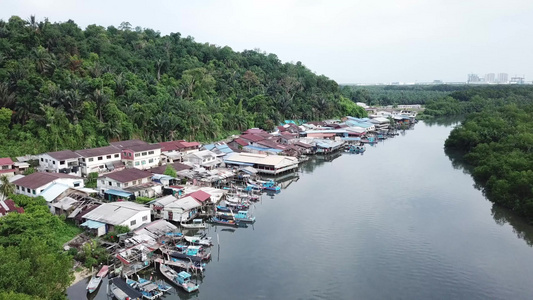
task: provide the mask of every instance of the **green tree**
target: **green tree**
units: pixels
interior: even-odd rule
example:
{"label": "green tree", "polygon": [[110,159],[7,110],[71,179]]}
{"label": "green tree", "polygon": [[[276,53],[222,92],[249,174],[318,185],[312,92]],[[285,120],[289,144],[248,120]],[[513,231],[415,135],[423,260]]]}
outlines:
{"label": "green tree", "polygon": [[165,169],[164,174],[165,175],[167,175],[175,178],[177,177],[177,173],[174,167],[170,164],[168,164]]}
{"label": "green tree", "polygon": [[0,201],[6,199],[15,192],[15,185],[9,181],[9,179],[7,176],[3,175],[4,176],[0,176]]}

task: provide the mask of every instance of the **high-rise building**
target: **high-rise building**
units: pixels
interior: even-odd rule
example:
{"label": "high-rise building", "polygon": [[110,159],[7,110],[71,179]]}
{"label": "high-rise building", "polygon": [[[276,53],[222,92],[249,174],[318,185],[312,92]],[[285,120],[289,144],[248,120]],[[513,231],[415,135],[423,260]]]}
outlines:
{"label": "high-rise building", "polygon": [[525,77],[514,76],[516,77],[511,77],[511,79],[509,83],[512,84],[524,84],[525,82]]}
{"label": "high-rise building", "polygon": [[508,74],[506,73],[499,73],[497,77],[497,79],[498,83],[503,84],[509,83],[508,82]]}
{"label": "high-rise building", "polygon": [[494,83],[496,78],[495,73],[489,73],[485,75],[485,82],[488,83]]}
{"label": "high-rise building", "polygon": [[480,81],[480,79],[478,75],[476,74],[468,74],[468,79],[467,83],[479,83]]}

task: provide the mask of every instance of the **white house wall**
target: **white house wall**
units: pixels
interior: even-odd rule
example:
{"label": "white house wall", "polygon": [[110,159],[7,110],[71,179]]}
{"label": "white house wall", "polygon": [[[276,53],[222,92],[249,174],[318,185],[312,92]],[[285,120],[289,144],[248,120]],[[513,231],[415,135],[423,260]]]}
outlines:
{"label": "white house wall", "polygon": [[[68,159],[64,160],[64,164],[60,164],[60,161],[52,157],[47,154],[43,154],[39,155],[39,165],[41,169],[49,171],[49,172],[53,172],[58,173],[60,169],[69,168],[71,168],[67,165],[70,163],[76,163],[76,165],[80,165],[79,164],[78,158]],[[77,170],[79,171],[75,173],[68,173],[71,174],[81,176],[81,170]]]}
{"label": "white house wall", "polygon": [[[82,174],[86,177],[89,173],[96,172],[101,172],[101,169],[107,170],[106,164],[121,161],[121,157],[120,150],[117,150],[117,153],[115,153],[108,155],[95,156],[93,157],[80,158],[80,165],[85,163],[85,166],[81,167]],[[101,160],[98,159],[101,158]]]}
{"label": "white house wall", "polygon": [[[119,225],[123,226],[127,226],[132,230],[133,230],[139,227],[143,224],[152,222],[151,221],[150,216],[150,210],[145,210],[147,211],[141,211],[136,214],[131,218],[120,224]],[[134,225],[130,225],[132,221],[136,221]]]}

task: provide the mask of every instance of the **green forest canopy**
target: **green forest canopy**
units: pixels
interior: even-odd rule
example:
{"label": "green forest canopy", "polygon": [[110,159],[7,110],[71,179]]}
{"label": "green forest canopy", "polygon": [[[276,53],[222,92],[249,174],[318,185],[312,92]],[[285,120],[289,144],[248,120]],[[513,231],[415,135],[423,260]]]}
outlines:
{"label": "green forest canopy", "polygon": [[61,23],[50,23],[47,19],[38,22],[33,15],[28,21],[14,15],[7,22],[0,19],[0,107],[7,108],[0,112],[0,125],[4,129],[0,133],[0,157],[40,153],[52,150],[75,149],[108,145],[109,140],[137,138],[152,142],[182,138],[192,140],[207,141],[226,137],[230,133],[253,127],[271,129],[285,119],[314,120],[348,115],[363,116],[366,112],[342,96],[336,82],[325,77],[316,75],[301,63],[282,63],[275,54],[268,54],[253,50],[235,52],[231,48],[195,42],[193,38],[174,33],[164,36],[152,29],[133,28],[127,22],[118,27],[89,25],[84,31],[71,20]]}

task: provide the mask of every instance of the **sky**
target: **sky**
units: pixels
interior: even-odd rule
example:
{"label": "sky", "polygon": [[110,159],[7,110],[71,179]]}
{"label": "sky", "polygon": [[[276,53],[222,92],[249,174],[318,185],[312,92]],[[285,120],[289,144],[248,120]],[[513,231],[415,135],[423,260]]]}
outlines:
{"label": "sky", "polygon": [[89,1],[69,0],[1,0],[0,19],[7,20],[14,14],[26,20],[33,14],[39,21],[47,17],[52,22],[63,22],[73,19],[83,30],[87,25],[118,26],[125,20],[134,27],[151,28],[164,35],[178,31],[183,36],[192,36],[198,42],[230,47],[234,50],[256,49],[275,54],[284,62],[300,62],[317,74],[322,74],[342,84],[354,83],[429,82],[436,80],[451,82],[467,81],[467,74],[507,73],[511,76],[525,76],[527,81],[533,80],[533,40],[530,35],[533,24],[533,1],[527,0],[340,0],[270,0],[266,1],[240,0],[191,0],[187,1],[173,0],[142,1],[138,0],[93,0]]}

